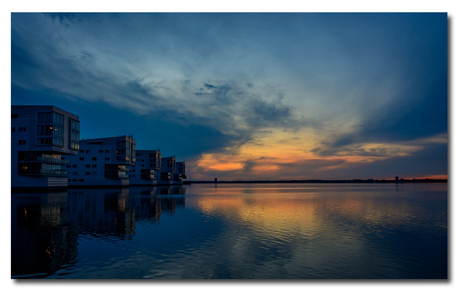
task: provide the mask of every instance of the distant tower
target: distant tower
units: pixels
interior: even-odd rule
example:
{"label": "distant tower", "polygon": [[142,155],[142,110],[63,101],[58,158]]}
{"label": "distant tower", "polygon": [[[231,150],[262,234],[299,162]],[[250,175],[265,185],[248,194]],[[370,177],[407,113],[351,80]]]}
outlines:
{"label": "distant tower", "polygon": [[217,178],[215,178],[214,182],[217,183]]}
{"label": "distant tower", "polygon": [[395,176],[395,180],[398,181],[399,179],[399,177],[397,176]]}

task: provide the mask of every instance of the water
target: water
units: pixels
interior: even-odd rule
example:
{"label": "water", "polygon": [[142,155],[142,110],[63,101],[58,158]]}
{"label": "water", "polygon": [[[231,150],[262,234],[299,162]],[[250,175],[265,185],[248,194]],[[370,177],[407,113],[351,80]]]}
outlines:
{"label": "water", "polygon": [[12,278],[129,279],[162,279],[247,278],[266,279],[270,278],[309,279],[378,278],[447,279],[447,184],[195,184],[183,186],[148,188],[131,187],[124,189],[70,189],[66,192],[42,194],[12,194]]}

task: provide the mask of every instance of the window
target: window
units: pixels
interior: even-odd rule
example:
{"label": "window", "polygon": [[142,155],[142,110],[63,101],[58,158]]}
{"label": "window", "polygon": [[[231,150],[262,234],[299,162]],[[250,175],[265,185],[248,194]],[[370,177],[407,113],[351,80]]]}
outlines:
{"label": "window", "polygon": [[84,182],[84,179],[79,179],[79,182]]}
{"label": "window", "polygon": [[26,127],[18,127],[18,131],[21,132],[26,132]]}
{"label": "window", "polygon": [[72,179],[73,182],[77,182],[77,179]]}
{"label": "window", "polygon": [[78,172],[73,172],[73,175],[78,175]]}
{"label": "window", "polygon": [[83,161],[84,159],[84,157],[78,157],[80,158],[78,159]]}
{"label": "window", "polygon": [[86,172],[85,175],[90,175],[91,173],[90,172]]}
{"label": "window", "polygon": [[18,114],[11,114],[11,118],[18,118]]}
{"label": "window", "polygon": [[132,170],[132,172],[136,172],[136,170]]}
{"label": "window", "polygon": [[102,153],[103,153],[103,150],[100,150],[97,152]]}
{"label": "window", "polygon": [[90,168],[90,165],[88,164],[85,165],[86,168]]}
{"label": "window", "polygon": [[97,164],[93,164],[92,167],[93,168],[97,168]]}
{"label": "window", "polygon": [[70,142],[70,149],[77,150],[79,149],[80,131],[80,122],[71,118],[69,120],[69,125],[70,131],[69,129],[70,134],[69,138]]}
{"label": "window", "polygon": [[93,162],[94,161],[97,160],[97,157],[92,157]]}
{"label": "window", "polygon": [[137,177],[135,176],[137,175],[132,175],[133,178]]}
{"label": "window", "polygon": [[71,166],[73,167],[71,168],[77,168],[77,165],[75,164]]}
{"label": "window", "polygon": [[78,152],[83,153],[84,153],[84,150],[81,150]]}
{"label": "window", "polygon": [[105,160],[108,161],[111,159],[109,157],[105,157]]}
{"label": "window", "polygon": [[11,127],[11,132],[15,132],[15,127]]}
{"label": "window", "polygon": [[26,140],[18,140],[18,145],[26,145]]}
{"label": "window", "polygon": [[63,139],[64,133],[63,126],[64,128],[64,119],[63,115],[55,112],[38,112],[37,115],[37,145],[52,145],[56,146],[63,147],[64,143]]}
{"label": "window", "polygon": [[110,150],[105,150],[105,153],[110,153]]}
{"label": "window", "polygon": [[86,153],[90,153],[90,150],[86,150]]}

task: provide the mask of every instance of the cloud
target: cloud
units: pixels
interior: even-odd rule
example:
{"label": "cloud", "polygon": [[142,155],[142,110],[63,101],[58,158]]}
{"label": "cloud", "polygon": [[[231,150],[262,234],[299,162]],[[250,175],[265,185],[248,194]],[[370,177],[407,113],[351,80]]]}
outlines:
{"label": "cloud", "polygon": [[[71,109],[94,105],[104,109],[106,120],[125,118],[146,143],[158,144],[186,157],[205,175],[206,169],[197,165],[207,159],[208,170],[218,173],[219,169],[212,169],[211,154],[223,166],[229,158],[228,172],[243,177],[250,173],[273,177],[282,172],[296,175],[292,168],[306,174],[323,169],[338,171],[341,167],[410,156],[435,145],[422,141],[447,132],[447,42],[446,17],[442,14],[383,14],[363,15],[333,14],[24,14],[12,13],[12,87],[14,92],[27,92],[55,104],[63,104]],[[92,116],[82,113],[90,123],[104,122]],[[271,151],[285,158],[284,162],[273,160],[275,154],[266,155]],[[12,104],[17,103],[26,96],[12,95]],[[107,120],[106,126],[112,131],[116,130]]]}

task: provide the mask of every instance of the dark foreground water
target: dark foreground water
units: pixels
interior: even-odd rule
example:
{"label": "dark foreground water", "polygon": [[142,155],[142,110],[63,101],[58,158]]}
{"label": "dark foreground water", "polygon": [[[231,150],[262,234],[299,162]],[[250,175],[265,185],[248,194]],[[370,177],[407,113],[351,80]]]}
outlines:
{"label": "dark foreground water", "polygon": [[118,189],[70,189],[66,192],[43,194],[12,194],[12,278],[130,279],[223,278],[300,278],[304,279],[347,278],[447,278],[447,184],[196,184],[184,186]]}

